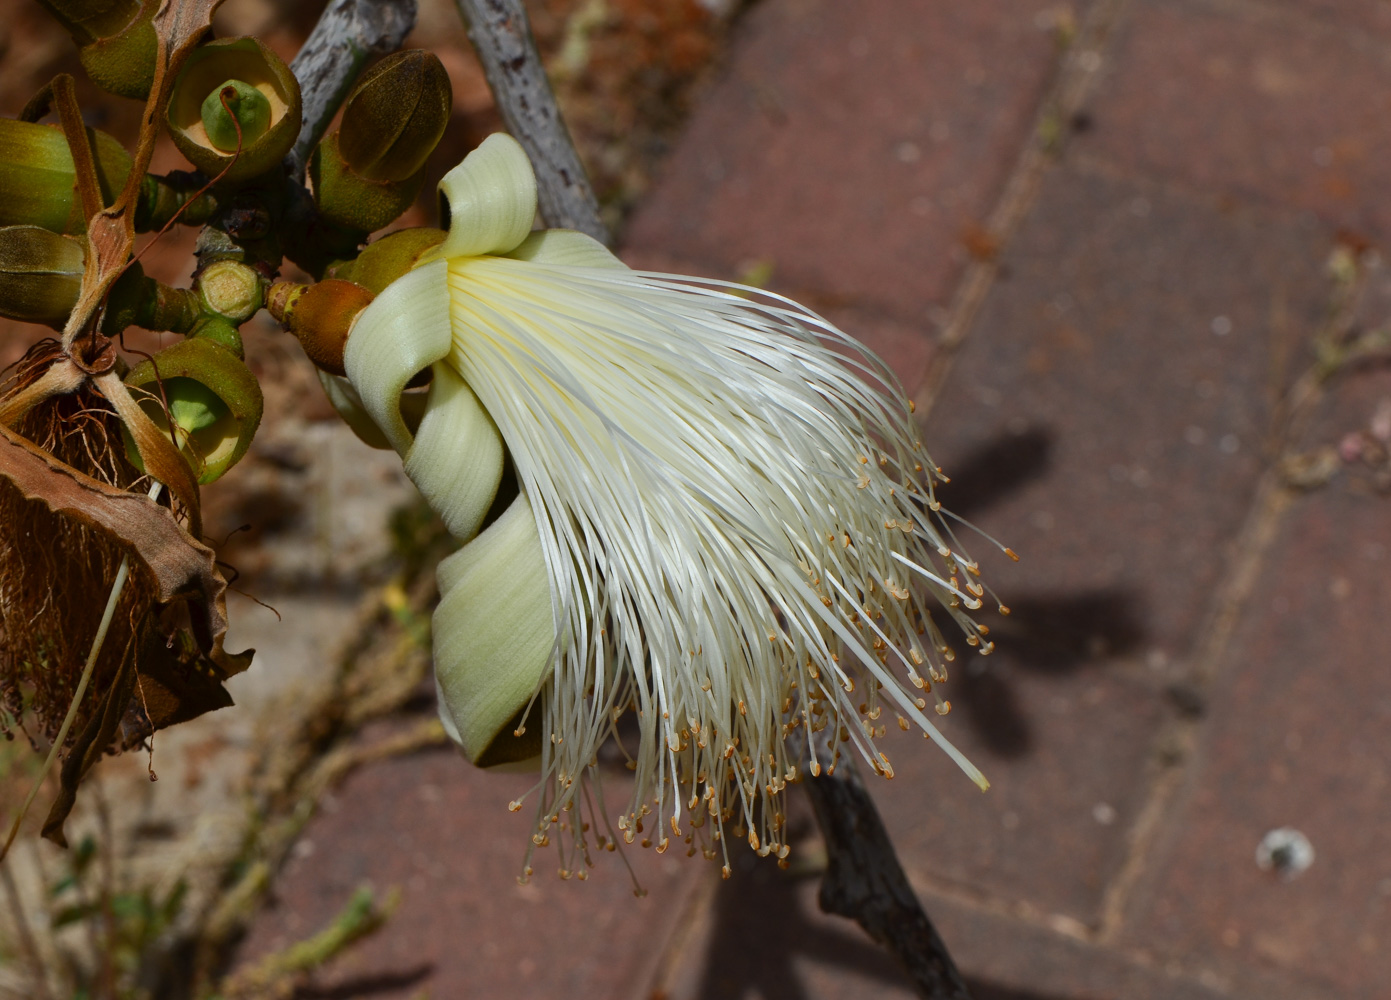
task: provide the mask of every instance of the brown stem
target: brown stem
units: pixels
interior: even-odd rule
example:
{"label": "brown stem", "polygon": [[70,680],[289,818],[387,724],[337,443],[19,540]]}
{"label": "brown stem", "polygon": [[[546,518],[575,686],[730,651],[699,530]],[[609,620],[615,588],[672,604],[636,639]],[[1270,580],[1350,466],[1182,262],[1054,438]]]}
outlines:
{"label": "brown stem", "polygon": [[81,116],[81,109],[77,100],[73,77],[66,73],[60,73],[40,90],[26,105],[20,115],[20,120],[34,122],[40,119],[56,106],[62,130],[68,143],[75,170],[76,185],[82,207],[84,223],[104,207],[91,146],[90,133]]}
{"label": "brown stem", "polygon": [[821,910],[854,919],[872,938],[897,958],[924,1000],[970,1000],[968,992],[944,944],[915,895],[896,856],[893,845],[874,804],[849,758],[844,756],[833,771],[804,781],[826,844],[828,866],[818,895]]}
{"label": "brown stem", "polygon": [[0,404],[0,425],[12,427],[36,405],[51,396],[75,392],[87,376],[71,359],[62,358],[49,367],[41,377]]}

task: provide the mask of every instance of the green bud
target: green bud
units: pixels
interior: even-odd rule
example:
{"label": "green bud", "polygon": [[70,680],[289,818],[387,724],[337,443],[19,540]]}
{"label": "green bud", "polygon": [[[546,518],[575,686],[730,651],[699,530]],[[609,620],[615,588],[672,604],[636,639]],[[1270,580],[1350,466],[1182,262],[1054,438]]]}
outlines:
{"label": "green bud", "polygon": [[100,38],[115,35],[130,24],[140,11],[142,5],[140,0],[39,0],[40,4],[69,32],[79,47],[87,45]]}
{"label": "green bud", "polygon": [[[202,485],[215,481],[244,455],[259,424],[264,404],[259,384],[244,363],[210,338],[191,337],[164,349],[132,370],[124,380],[135,392],[140,404],[163,431],[171,431]],[[133,441],[126,437],[127,456],[142,469]]]}
{"label": "green bud", "polygon": [[339,147],[339,133],[334,132],[320,142],[311,157],[308,171],[320,213],[327,220],[346,229],[368,233],[387,226],[402,214],[414,201],[422,185],[423,170],[401,181],[372,181],[358,175],[344,162]]}
{"label": "green bud", "polygon": [[421,50],[407,50],[390,55],[365,72],[345,102],[338,146],[344,163],[358,176],[368,181],[399,182],[418,173],[439,141],[451,116],[452,96],[447,73],[437,56]]}
{"label": "green bud", "polygon": [[374,295],[380,294],[387,286],[413,268],[423,254],[443,241],[447,234],[442,230],[422,227],[399,230],[384,236],[370,244],[353,260],[338,263],[328,269],[325,277],[349,280],[367,289]]}
{"label": "green bud", "polygon": [[107,92],[138,99],[146,98],[152,81],[157,52],[157,41],[152,21],[160,0],[38,0],[68,30],[78,47],[82,66],[93,83]]}
{"label": "green bud", "polygon": [[308,357],[320,369],[334,375],[344,375],[343,359],[347,340],[357,316],[368,306],[374,297],[371,291],[348,280],[328,278],[313,285],[279,282],[272,285],[267,296],[267,309],[282,326],[299,340]]}
{"label": "green bud", "polygon": [[[0,117],[0,225],[35,225],[54,232],[85,233],[88,226],[75,191],[76,175],[68,142],[60,128]],[[99,189],[105,202],[111,203],[124,185],[132,164],[129,154],[115,139],[89,127],[86,131],[93,150]]]}
{"label": "green bud", "polygon": [[[239,182],[277,168],[294,143],[301,124],[299,87],[287,65],[254,37],[215,40],[192,50],[173,86],[164,115],[175,145],[197,168],[213,177],[226,170],[224,182]],[[244,128],[240,154],[236,154],[236,129],[221,102],[221,96],[229,85],[239,94],[234,112]],[[266,103],[261,107],[253,93]]]}
{"label": "green bud", "polygon": [[85,71],[94,84],[106,92],[142,101],[146,99],[152,84],[158,52],[158,41],[152,19],[159,6],[158,0],[144,0],[136,18],[116,34],[98,39],[80,49],[79,57]]}
{"label": "green bud", "polygon": [[238,326],[224,317],[215,315],[209,316],[205,315],[194,324],[188,334],[189,338],[201,338],[210,341],[231,352],[239,359],[245,359],[244,346]]}
{"label": "green bud", "polygon": [[85,251],[82,242],[32,225],[0,227],[0,316],[62,328],[76,302],[85,266]]}
{"label": "green bud", "polygon": [[226,152],[234,152],[239,146],[247,146],[266,133],[271,123],[271,109],[269,100],[256,88],[240,80],[228,80],[208,94],[201,107],[201,119],[210,142],[217,148]]}

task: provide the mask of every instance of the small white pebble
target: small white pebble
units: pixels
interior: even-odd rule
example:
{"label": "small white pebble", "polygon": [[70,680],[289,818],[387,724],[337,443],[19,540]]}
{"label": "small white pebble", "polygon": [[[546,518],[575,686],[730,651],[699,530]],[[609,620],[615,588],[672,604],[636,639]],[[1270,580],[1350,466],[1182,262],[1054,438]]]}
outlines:
{"label": "small white pebble", "polygon": [[1311,866],[1315,858],[1315,852],[1308,838],[1300,831],[1290,827],[1281,827],[1270,831],[1262,838],[1256,849],[1255,860],[1260,870],[1273,872],[1286,881],[1296,878]]}

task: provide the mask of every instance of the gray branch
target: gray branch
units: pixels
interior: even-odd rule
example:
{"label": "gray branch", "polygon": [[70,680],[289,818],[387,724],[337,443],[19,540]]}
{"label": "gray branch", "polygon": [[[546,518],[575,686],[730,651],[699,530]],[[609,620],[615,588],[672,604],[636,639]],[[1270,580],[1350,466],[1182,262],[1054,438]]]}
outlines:
{"label": "gray branch", "polygon": [[296,144],[287,158],[292,176],[302,183],[309,157],[370,57],[396,51],[415,24],[417,9],[416,0],[331,0],[290,66],[300,86],[303,112],[303,122]]}
{"label": "gray branch", "polygon": [[520,0],[455,0],[470,38],[476,50],[506,127],[527,151],[537,174],[539,209],[547,226],[579,230],[607,244],[610,237],[600,217],[596,198],[559,112]]}

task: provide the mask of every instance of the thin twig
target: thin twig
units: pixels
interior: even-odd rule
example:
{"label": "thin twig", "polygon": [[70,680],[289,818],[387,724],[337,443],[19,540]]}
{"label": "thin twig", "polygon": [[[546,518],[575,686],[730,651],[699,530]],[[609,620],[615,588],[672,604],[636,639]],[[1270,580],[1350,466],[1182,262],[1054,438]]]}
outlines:
{"label": "thin twig", "polygon": [[599,215],[597,200],[562,119],[538,53],[521,0],[455,0],[477,53],[505,126],[526,150],[536,172],[540,212],[548,227],[579,230],[607,244],[611,238]]}
{"label": "thin twig", "polygon": [[309,157],[370,57],[395,51],[415,24],[417,12],[416,0],[331,0],[290,66],[301,89],[302,126],[296,143],[286,160],[295,181],[303,182]]}
{"label": "thin twig", "polygon": [[903,871],[877,809],[848,757],[842,757],[833,773],[807,778],[804,782],[825,841],[829,863],[818,894],[821,910],[854,919],[870,936],[899,960],[919,993],[926,1000],[969,1000],[969,993],[945,945],[915,895]]}

